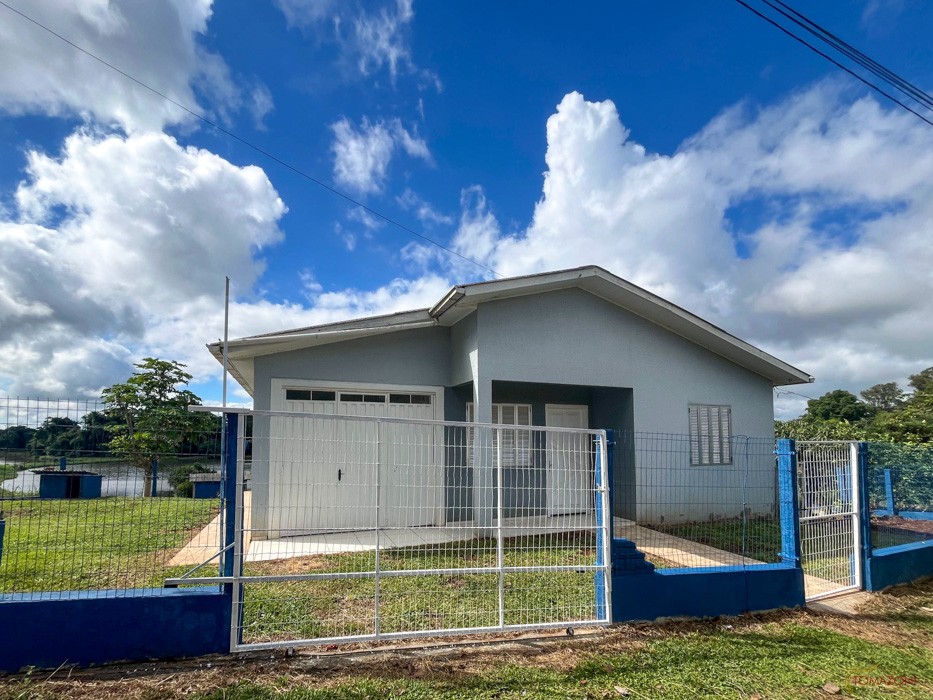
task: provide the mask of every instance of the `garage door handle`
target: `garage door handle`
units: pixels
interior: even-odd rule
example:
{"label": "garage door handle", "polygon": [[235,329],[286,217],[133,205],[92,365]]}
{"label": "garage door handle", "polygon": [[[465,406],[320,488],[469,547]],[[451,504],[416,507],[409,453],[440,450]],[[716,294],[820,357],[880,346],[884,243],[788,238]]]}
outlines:
{"label": "garage door handle", "polygon": [[338,483],[341,479],[342,475],[342,470],[340,469],[338,469]]}

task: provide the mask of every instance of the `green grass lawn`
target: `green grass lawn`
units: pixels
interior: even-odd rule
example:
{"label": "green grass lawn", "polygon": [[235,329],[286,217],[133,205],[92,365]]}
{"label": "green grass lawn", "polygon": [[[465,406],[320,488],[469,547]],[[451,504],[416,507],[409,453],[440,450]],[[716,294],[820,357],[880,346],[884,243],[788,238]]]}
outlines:
{"label": "green grass lawn", "polygon": [[663,523],[645,524],[650,528],[694,542],[737,554],[745,554],[748,558],[767,563],[779,562],[779,553],[781,549],[780,523],[772,519],[753,518],[744,523],[738,518],[728,519],[671,524]]}
{"label": "green grass lawn", "polygon": [[[243,605],[243,635],[246,642],[316,638],[374,633],[376,583],[371,579],[335,579],[246,584]],[[382,633],[499,625],[497,573],[481,574],[448,574],[383,577],[380,581],[380,622]],[[533,624],[591,619],[595,617],[594,573],[590,571],[508,573],[504,575],[505,624]],[[381,551],[380,566],[383,571],[493,567],[497,560],[496,540],[470,540],[422,547],[399,548]],[[595,539],[591,533],[565,533],[509,539],[504,542],[505,566],[592,565],[596,560]],[[373,551],[315,556],[245,565],[245,575],[374,571],[375,557]]]}
{"label": "green grass lawn", "polygon": [[[401,678],[390,672],[383,677],[372,673],[313,688],[304,678],[263,684],[248,681],[193,696],[199,700],[320,700],[336,698],[374,698],[391,697],[453,699],[464,698],[614,698],[621,697],[683,699],[708,698],[806,698],[832,697],[821,689],[829,682],[859,698],[928,698],[933,690],[933,654],[928,650],[885,647],[831,631],[792,624],[771,624],[736,632],[727,630],[690,632],[648,641],[637,650],[582,653],[568,670],[506,663],[481,670],[431,678]],[[917,679],[917,685],[897,688],[856,687],[851,679],[873,669],[888,675],[900,674]]]}
{"label": "green grass lawn", "polygon": [[196,532],[210,521],[219,511],[218,501],[168,497],[150,498],[109,497],[89,500],[24,500],[3,502],[7,529],[0,568],[0,593],[161,586],[168,559]]}
{"label": "green grass lawn", "polygon": [[0,482],[15,477],[18,471],[17,465],[13,464],[0,463]]}

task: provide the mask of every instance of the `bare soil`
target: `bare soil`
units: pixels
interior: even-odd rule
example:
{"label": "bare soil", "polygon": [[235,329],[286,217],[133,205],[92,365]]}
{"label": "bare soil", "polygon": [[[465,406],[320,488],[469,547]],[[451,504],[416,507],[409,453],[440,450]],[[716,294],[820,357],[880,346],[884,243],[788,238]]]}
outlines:
{"label": "bare soil", "polygon": [[873,517],[871,521],[873,527],[882,527],[888,530],[902,530],[917,533],[924,533],[933,534],[933,520],[926,520],[910,519],[897,516],[887,516],[883,517]]}

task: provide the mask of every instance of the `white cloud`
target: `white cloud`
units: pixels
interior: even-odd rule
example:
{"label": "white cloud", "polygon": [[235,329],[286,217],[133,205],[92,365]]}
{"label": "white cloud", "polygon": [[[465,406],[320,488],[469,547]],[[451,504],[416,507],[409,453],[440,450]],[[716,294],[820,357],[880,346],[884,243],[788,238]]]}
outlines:
{"label": "white cloud", "polygon": [[358,65],[361,73],[366,76],[386,66],[393,81],[397,76],[400,68],[413,69],[406,31],[414,16],[411,0],[398,0],[393,11],[383,7],[377,14],[361,13],[356,19],[354,27],[359,57]]}
{"label": "white cloud", "polygon": [[[81,130],[66,139],[60,158],[32,151],[28,155],[27,178],[16,191],[17,217],[0,222],[0,261],[5,272],[0,282],[0,348],[7,360],[0,372],[0,384],[17,393],[92,393],[113,379],[114,366],[127,367],[139,348],[174,351],[171,357],[187,358],[203,344],[205,329],[216,325],[218,305],[222,305],[223,276],[227,274],[249,288],[264,270],[260,251],[282,239],[277,223],[286,208],[260,168],[234,166],[208,151],[182,147],[167,135],[100,136]],[[210,306],[215,313],[201,315]]]}
{"label": "white cloud", "polygon": [[426,142],[404,128],[399,119],[371,123],[365,117],[357,129],[348,119],[344,118],[331,125],[334,136],[332,151],[334,155],[334,178],[339,185],[346,186],[361,194],[381,193],[387,176],[388,167],[396,149],[401,147],[410,157],[419,158],[430,164],[433,160]]}
{"label": "white cloud", "polygon": [[331,17],[332,13],[340,4],[335,0],[274,0],[275,4],[284,15],[289,26],[302,28],[312,26]]}
{"label": "white cloud", "polygon": [[375,216],[362,207],[354,206],[347,211],[347,219],[361,224],[367,229],[371,231],[377,230],[384,227],[386,223],[384,220]]}
{"label": "white cloud", "polygon": [[[22,10],[46,26],[179,103],[226,120],[241,107],[245,99],[222,58],[203,49],[197,42],[206,29],[212,12],[212,0],[151,0],[143,3],[132,0],[48,0],[44,2],[20,4]],[[1,8],[4,16],[0,28],[0,109],[14,114],[35,113],[88,117],[102,124],[116,124],[129,131],[160,129],[166,125],[191,120],[191,115],[15,14]],[[201,106],[194,88],[207,100]]]}
{"label": "white cloud", "polygon": [[442,82],[433,72],[418,68],[412,58],[410,36],[414,13],[412,0],[389,0],[377,8],[375,3],[367,3],[362,7],[355,3],[332,0],[275,0],[276,5],[284,15],[288,26],[313,33],[317,41],[335,42],[340,49],[343,62],[351,65],[354,75],[368,77],[386,70],[393,85],[400,75],[410,75],[441,92]]}
{"label": "white cloud", "polygon": [[[669,156],[650,153],[630,138],[612,101],[588,102],[578,93],[567,94],[547,124],[548,150],[543,193],[528,229],[515,234],[504,233],[479,187],[465,189],[459,228],[453,242],[456,250],[507,275],[597,263],[723,326],[817,376],[818,384],[801,391],[820,393],[841,386],[856,390],[880,381],[900,380],[933,362],[933,248],[928,243],[933,235],[933,132],[907,114],[883,108],[872,98],[853,99],[833,82],[819,84],[758,112],[741,105],[725,112]],[[754,213],[753,222],[743,224],[733,208],[744,205]],[[784,397],[778,407],[791,411],[804,399]],[[461,262],[451,262],[461,275],[466,271]]]}
{"label": "white cloud", "polygon": [[440,213],[429,203],[422,198],[409,188],[406,188],[402,194],[396,198],[397,203],[404,209],[408,211],[413,211],[415,215],[421,223],[428,225],[449,225],[453,223],[453,217]]}
{"label": "white cloud", "polygon": [[15,194],[16,211],[0,221],[0,353],[6,359],[0,369],[0,388],[4,393],[60,397],[97,395],[100,389],[129,375],[132,363],[147,355],[176,359],[187,364],[196,382],[220,375],[204,344],[222,336],[224,275],[234,280],[230,333],[233,337],[430,305],[450,286],[444,277],[433,273],[417,280],[395,280],[375,290],[325,290],[307,270],[296,281],[297,301],[272,302],[253,291],[264,270],[263,252],[283,238],[278,222],[287,209],[262,170],[254,166],[238,167],[205,150],[182,146],[165,134],[101,135],[82,129],[67,138],[59,156],[28,152],[27,175]]}

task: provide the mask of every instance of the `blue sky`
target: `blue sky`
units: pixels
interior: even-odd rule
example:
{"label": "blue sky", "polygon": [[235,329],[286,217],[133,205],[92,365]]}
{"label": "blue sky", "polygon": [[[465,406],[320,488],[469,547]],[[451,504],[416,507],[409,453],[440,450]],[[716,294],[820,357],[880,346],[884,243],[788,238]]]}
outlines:
{"label": "blue sky", "polygon": [[[933,250],[933,129],[874,94],[731,0],[542,3],[297,0],[211,2],[207,0],[4,0],[58,33],[316,179],[506,276],[595,262],[660,294],[817,376],[818,384],[800,391],[813,396],[841,386],[855,391],[933,366]],[[148,354],[185,361],[203,398],[219,399],[219,369],[202,345],[222,334],[223,275],[233,278],[232,336],[429,305],[454,283],[487,278],[489,273],[383,222],[130,82],[0,6],[0,352],[0,393],[84,397],[129,374],[132,362]],[[933,83],[932,6],[919,0],[797,1],[794,6],[926,90]],[[779,416],[799,413],[805,399],[783,394],[775,402]]]}

